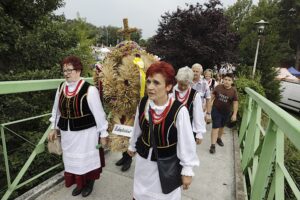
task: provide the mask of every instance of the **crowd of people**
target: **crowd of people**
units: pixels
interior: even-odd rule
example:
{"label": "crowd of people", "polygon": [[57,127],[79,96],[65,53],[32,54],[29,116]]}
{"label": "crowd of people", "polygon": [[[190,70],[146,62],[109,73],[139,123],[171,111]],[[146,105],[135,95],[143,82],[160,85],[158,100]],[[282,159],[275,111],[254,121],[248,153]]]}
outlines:
{"label": "crowd of people", "polygon": [[[199,160],[196,151],[196,145],[200,145],[206,132],[208,124],[212,122],[211,143],[209,150],[211,154],[216,154],[216,142],[220,147],[224,146],[222,138],[227,121],[236,121],[238,108],[238,99],[237,92],[233,85],[233,73],[215,73],[216,69],[207,69],[203,72],[202,64],[195,63],[190,67],[181,67],[176,74],[172,65],[163,61],[157,61],[150,65],[146,72],[146,95],[142,97],[136,109],[133,132],[127,152],[123,152],[123,157],[130,157],[116,162],[117,166],[123,164],[130,158],[130,163],[125,171],[129,168],[133,157],[135,157],[135,166],[133,190],[133,200],[151,200],[155,199],[166,200],[181,200],[181,188],[186,191],[190,186],[194,175],[193,167],[199,166]],[[65,171],[64,175],[66,188],[76,184],[72,192],[73,197],[80,194],[84,197],[89,196],[92,191],[95,180],[99,179],[102,169],[105,165],[103,150],[99,149],[99,143],[103,146],[107,145],[108,131],[108,123],[97,88],[86,82],[81,76],[83,67],[79,57],[70,56],[63,59],[61,67],[65,80],[57,89],[51,117],[52,129],[47,138],[51,142],[60,135],[63,154],[62,155]]]}

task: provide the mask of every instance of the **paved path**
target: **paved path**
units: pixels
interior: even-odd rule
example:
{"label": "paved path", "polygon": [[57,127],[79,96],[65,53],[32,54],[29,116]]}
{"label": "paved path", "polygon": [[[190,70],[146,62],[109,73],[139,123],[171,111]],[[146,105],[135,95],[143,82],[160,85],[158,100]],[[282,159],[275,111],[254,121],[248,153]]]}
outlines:
{"label": "paved path", "polygon": [[[216,154],[212,155],[209,153],[210,139],[210,126],[208,126],[208,133],[204,136],[204,140],[202,144],[197,146],[197,151],[200,161],[200,167],[194,168],[196,175],[193,180],[192,185],[189,190],[182,192],[182,200],[234,200],[235,191],[234,170],[233,145],[233,140],[232,133],[227,129],[225,132],[223,140],[226,146],[222,147],[216,146]],[[120,158],[121,154],[119,153],[106,153],[106,165],[99,181],[96,180],[93,193],[88,197],[83,199],[89,200],[132,200],[134,166],[134,162],[129,171],[124,173],[120,171],[120,167],[115,166],[115,162]],[[68,188],[64,187],[63,183],[60,183],[36,199],[41,200],[77,200],[82,199],[81,195],[74,198],[71,194],[74,187]]]}

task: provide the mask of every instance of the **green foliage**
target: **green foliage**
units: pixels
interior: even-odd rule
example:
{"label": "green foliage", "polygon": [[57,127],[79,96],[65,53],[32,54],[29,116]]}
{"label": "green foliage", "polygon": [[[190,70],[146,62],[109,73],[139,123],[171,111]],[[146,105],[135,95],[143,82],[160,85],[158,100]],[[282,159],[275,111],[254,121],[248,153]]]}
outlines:
{"label": "green foliage", "polygon": [[136,43],[140,44],[140,42],[142,35],[142,30],[140,29],[139,28],[137,32],[133,32],[131,35],[131,40],[136,42]]}
{"label": "green foliage", "polygon": [[295,60],[295,50],[291,48],[290,44],[287,42],[281,42],[279,45],[278,51],[281,52],[279,56],[278,54],[279,63],[281,67],[289,68],[290,66],[294,66]]}
{"label": "green foliage", "polygon": [[76,46],[76,38],[66,30],[63,29],[64,22],[62,21],[53,22],[53,19],[46,18],[38,24],[35,25],[33,31],[28,31],[26,35],[19,39],[15,45],[18,56],[14,55],[15,58],[11,61],[10,65],[12,69],[16,68],[16,71],[32,70],[37,69],[50,69],[64,57],[68,55],[68,49]]}
{"label": "green foliage", "polygon": [[[279,5],[277,1],[260,1],[258,6],[253,6],[249,9],[250,2],[246,0],[242,1],[239,1],[234,5],[228,9],[227,15],[230,16],[232,22],[232,26],[236,29],[240,36],[241,40],[239,46],[239,61],[242,66],[253,66],[254,62],[255,53],[257,46],[258,37],[260,37],[260,44],[256,69],[256,73],[261,73],[261,78],[257,80],[264,86],[266,97],[275,103],[280,101],[280,89],[279,81],[275,80],[276,75],[275,68],[276,67],[285,60],[289,60],[291,56],[286,54],[291,52],[287,45],[280,42],[279,27],[282,26],[278,17],[279,9]],[[258,36],[255,22],[263,19],[270,24],[266,27],[264,35]],[[243,16],[242,20],[237,19],[238,16]],[[251,11],[246,15],[245,10]],[[287,55],[287,58],[282,56]]]}
{"label": "green foliage", "polygon": [[245,17],[249,16],[250,12],[249,12],[251,8],[252,4],[252,0],[237,0],[237,2],[232,6],[231,6],[226,10],[225,15],[229,17],[231,25],[233,30],[238,30],[241,25],[241,24],[245,18]]}
{"label": "green foliage", "polygon": [[288,65],[289,66],[294,66],[300,70],[300,33],[299,35],[300,29],[300,4],[299,0],[281,0],[279,3],[279,16],[278,16],[281,23],[281,26],[278,27],[282,42],[287,44],[289,49],[292,50],[288,56],[292,59],[285,60],[284,64]]}
{"label": "green foliage", "polygon": [[53,17],[50,13],[62,5],[62,0],[30,1],[30,2],[18,0],[16,1],[1,1],[0,6],[0,13],[1,17],[0,22],[0,68],[1,72],[16,71],[21,71],[25,69],[48,69],[52,67],[54,63],[61,59],[65,55],[62,55],[66,50],[76,43],[68,34],[61,30],[61,22],[65,19],[60,17]]}
{"label": "green foliage", "polygon": [[108,26],[103,26],[99,28],[99,37],[97,39],[97,44],[99,45],[112,46],[110,45],[114,46],[119,42],[122,40],[120,35],[118,34],[118,30],[122,29],[120,28],[122,27]]}
{"label": "green foliage", "polygon": [[260,79],[260,75],[257,75],[254,79],[250,78],[248,78],[249,76],[244,74],[240,74],[235,82],[236,88],[238,92],[239,104],[239,115],[242,116],[244,107],[247,103],[246,101],[247,93],[245,92],[245,88],[248,87],[254,90],[260,94],[264,96],[265,96],[264,88],[262,86],[259,81]]}
{"label": "green foliage", "polygon": [[51,68],[52,69],[42,70],[37,69],[35,70],[30,70],[22,72],[8,71],[10,72],[0,74],[0,81],[11,81],[30,80],[49,79],[54,79],[63,78],[61,72],[60,67],[57,63],[56,65]]}
{"label": "green foliage", "polygon": [[92,53],[91,47],[95,42],[95,36],[93,36],[94,27],[86,22],[85,20],[79,17],[78,18],[74,20],[70,20],[66,22],[65,27],[66,30],[69,30],[69,34],[73,35],[76,39],[77,43],[73,48],[71,48],[67,51],[67,55],[74,55],[79,57],[80,58],[84,68],[83,71],[83,76],[92,76],[92,71],[90,67],[95,62]]}
{"label": "green foliage", "polygon": [[[300,188],[300,167],[299,169],[300,163],[300,151],[287,139],[285,139],[285,156],[284,154],[285,160],[285,165],[288,171],[296,184],[297,187]],[[297,198],[293,195],[292,189],[291,191],[290,187],[289,186],[288,188],[286,183],[285,192],[285,196],[287,200],[293,200]]]}
{"label": "green foliage", "polygon": [[143,48],[147,48],[148,44],[148,41],[150,40],[140,39],[139,41],[139,45]]}
{"label": "green foliage", "polygon": [[27,30],[32,29],[35,24],[39,21],[45,16],[46,16],[63,5],[63,0],[54,0],[32,1],[16,0],[12,1],[8,0],[2,0],[0,4],[0,6],[8,16],[12,18],[14,22],[16,22],[20,24],[22,29]]}
{"label": "green foliage", "polygon": [[[96,39],[96,43],[98,46],[103,45],[108,46],[108,47],[117,45],[119,43],[124,40],[124,38],[119,32],[119,30],[123,29],[121,27],[109,26],[103,26],[99,28],[98,27],[98,31]],[[142,36],[142,31],[143,30],[139,29],[135,32],[131,33],[131,40],[134,41],[139,44],[140,40]]]}
{"label": "green foliage", "polygon": [[[66,56],[72,53],[83,57],[84,64],[92,62],[89,59],[90,49],[87,48],[91,39],[86,39],[89,34],[83,31],[79,25],[77,30],[66,26],[67,23],[64,17],[51,15],[51,12],[61,6],[62,0],[30,1],[5,1],[0,2],[0,80],[5,81],[20,80],[61,78],[60,67],[59,62]],[[15,177],[28,158],[34,147],[32,145],[37,143],[49,124],[48,117],[41,120],[33,120],[27,123],[20,123],[16,125],[12,125],[7,127],[13,131],[5,130],[6,139],[8,151],[10,170],[13,179]],[[8,122],[35,116],[50,112],[53,104],[55,90],[51,91],[35,92],[5,95],[0,95],[0,123]],[[43,153],[36,159],[25,176],[22,180],[23,181],[31,177],[61,161],[61,159],[54,158],[47,153]],[[35,181],[30,183],[14,192],[11,198],[18,196],[56,173],[58,171],[49,173]],[[0,160],[0,196],[4,195],[6,184],[5,169],[3,163],[3,152],[1,143]],[[19,138],[15,133],[20,135],[33,144],[31,144]]]}

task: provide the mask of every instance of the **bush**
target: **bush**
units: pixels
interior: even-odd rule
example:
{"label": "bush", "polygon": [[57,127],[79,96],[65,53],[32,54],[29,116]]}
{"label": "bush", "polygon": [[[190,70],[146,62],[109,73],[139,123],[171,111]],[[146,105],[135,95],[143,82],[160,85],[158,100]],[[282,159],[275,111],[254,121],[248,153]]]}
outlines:
{"label": "bush", "polygon": [[256,76],[254,79],[250,78],[249,79],[246,75],[240,74],[235,82],[237,91],[238,91],[239,105],[239,116],[242,116],[244,107],[247,102],[246,101],[247,93],[245,92],[245,88],[248,87],[254,90],[263,96],[265,96],[265,92],[263,87],[260,83],[259,81],[260,79],[260,75],[256,75]]}
{"label": "bush", "polygon": [[[300,159],[299,161],[300,155],[300,151],[292,144],[290,140],[286,138],[285,141],[285,156],[284,154],[285,160],[285,165],[290,174],[292,178],[295,182],[297,187],[300,188],[300,167],[299,169],[300,163]],[[296,198],[293,193],[289,186],[288,187],[286,182],[285,187],[285,196],[287,200],[292,200],[296,199]]]}

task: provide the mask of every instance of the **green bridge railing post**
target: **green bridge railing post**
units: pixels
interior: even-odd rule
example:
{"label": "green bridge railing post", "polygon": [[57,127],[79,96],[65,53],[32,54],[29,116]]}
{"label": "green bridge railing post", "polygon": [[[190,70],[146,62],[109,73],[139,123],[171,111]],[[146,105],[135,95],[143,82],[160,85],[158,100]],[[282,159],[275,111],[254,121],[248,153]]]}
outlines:
{"label": "green bridge railing post", "polygon": [[[30,120],[32,120],[49,115],[50,114],[45,114],[39,116],[27,118],[28,119],[22,119],[12,122],[5,123],[0,125],[1,136],[3,152],[5,168],[7,181],[7,189],[5,193],[1,198],[1,200],[7,200],[15,190],[27,184],[49,172],[54,169],[59,168],[62,164],[60,163],[53,166],[49,166],[49,168],[25,181],[21,183],[20,182],[24,175],[27,171],[35,158],[39,154],[45,151],[45,141],[47,137],[48,133],[50,129],[50,125],[41,138],[29,157],[21,169],[17,174],[17,175],[12,182],[11,178],[6,141],[5,132],[4,130],[7,125],[19,123]],[[0,95],[12,94],[38,91],[51,90],[55,91],[58,86],[65,79],[51,79],[47,80],[39,80],[17,81],[10,81],[0,82]],[[93,82],[93,78],[85,78],[85,80],[91,83]]]}
{"label": "green bridge railing post", "polygon": [[246,134],[246,132],[248,128],[248,124],[250,119],[252,108],[252,100],[251,98],[247,98],[248,99],[245,101],[249,103],[245,104],[244,109],[241,125],[239,135],[239,142],[240,146],[244,144],[241,143],[244,141],[244,138]]}
{"label": "green bridge railing post", "polygon": [[4,128],[2,124],[0,126],[1,130],[1,134],[2,144],[3,152],[5,167],[7,180],[8,188],[11,184],[11,180],[9,166],[8,160],[7,149],[6,144],[6,140],[4,132]]}
{"label": "green bridge railing post", "polygon": [[[282,187],[284,184],[284,175],[278,164],[276,164],[275,171],[275,175],[274,180],[275,178],[275,192],[276,200],[283,200],[284,198],[284,187]],[[276,134],[276,157],[276,163],[281,163],[283,166],[284,164],[284,135],[282,131],[280,130],[278,130]]]}
{"label": "green bridge railing post", "polygon": [[273,157],[275,150],[276,138],[275,131],[273,130],[275,125],[273,121],[270,121],[266,136],[264,140],[263,145],[262,151],[260,155],[260,160],[263,162],[259,162],[256,173],[254,176],[254,182],[253,182],[251,194],[252,194],[251,199],[252,200],[256,200],[263,199],[266,190],[268,179],[271,173],[270,165],[271,167],[274,160],[274,155]]}
{"label": "green bridge railing post", "polygon": [[[268,100],[249,88],[244,89],[248,93],[247,105],[245,105],[242,121],[239,131],[239,142],[241,150],[241,165],[244,176],[244,185],[245,190],[248,194],[244,199],[257,200],[285,200],[285,186],[289,185],[296,199],[300,199],[300,193],[295,182],[285,167],[284,158],[284,143],[285,139],[289,139],[299,152],[300,148],[300,122],[283,110]],[[264,125],[267,120],[268,123],[266,129]]]}

